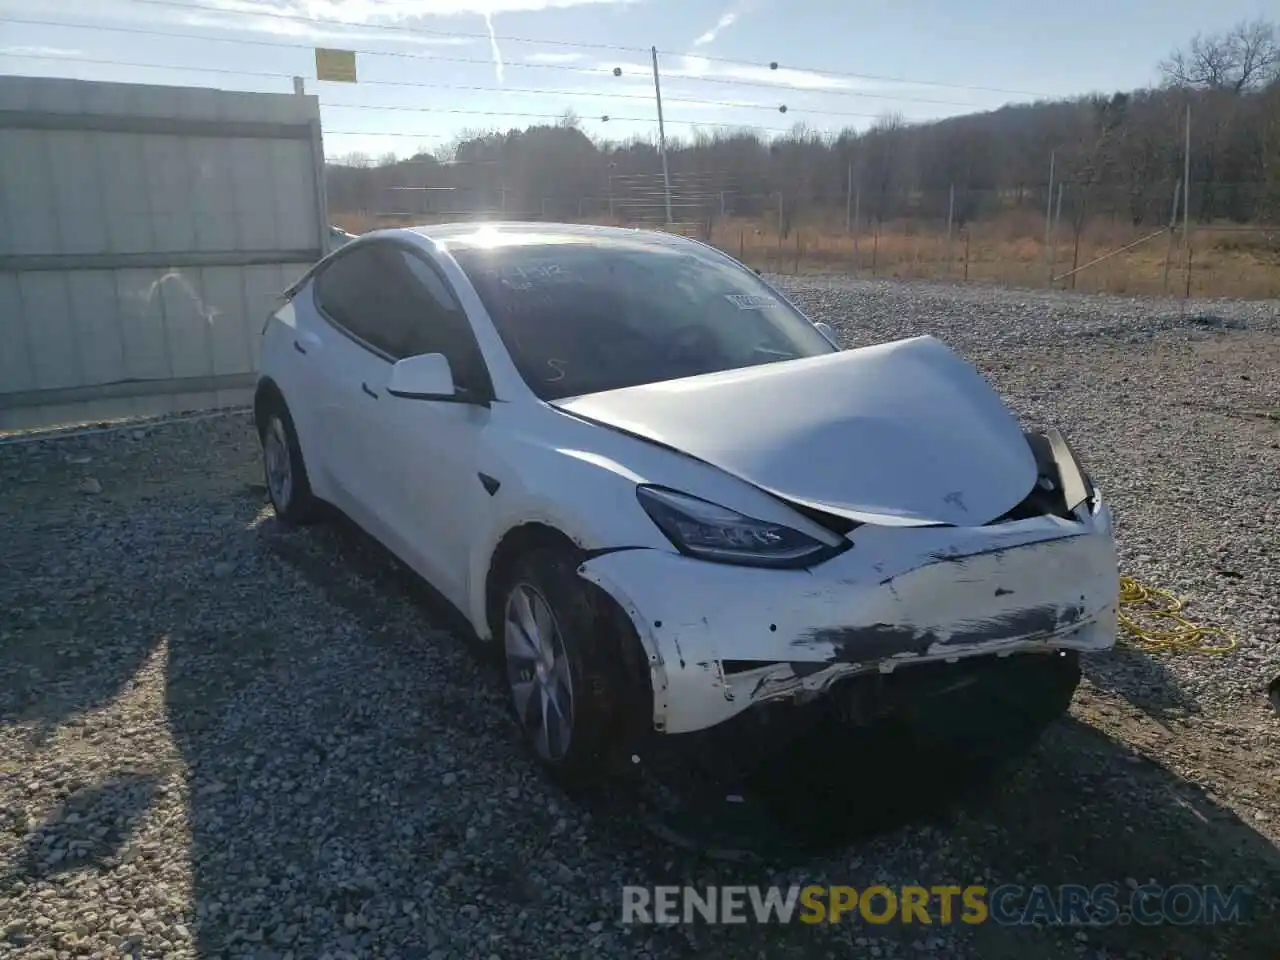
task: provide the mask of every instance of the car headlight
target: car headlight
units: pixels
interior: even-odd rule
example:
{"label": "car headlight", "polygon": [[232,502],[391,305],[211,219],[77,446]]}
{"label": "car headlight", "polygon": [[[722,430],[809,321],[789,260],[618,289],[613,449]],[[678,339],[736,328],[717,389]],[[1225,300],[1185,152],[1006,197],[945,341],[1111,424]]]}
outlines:
{"label": "car headlight", "polygon": [[785,526],[756,519],[707,501],[660,487],[638,486],[636,495],[642,507],[678,550],[688,555],[711,561],[744,565],[794,568],[811,566],[850,547],[850,541],[831,533],[832,542],[825,542]]}

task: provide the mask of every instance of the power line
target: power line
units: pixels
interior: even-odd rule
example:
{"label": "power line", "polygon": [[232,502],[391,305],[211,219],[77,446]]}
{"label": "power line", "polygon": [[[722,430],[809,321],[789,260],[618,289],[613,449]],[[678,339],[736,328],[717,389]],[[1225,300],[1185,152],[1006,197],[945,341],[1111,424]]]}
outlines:
{"label": "power line", "polygon": [[[95,29],[157,37],[231,43],[245,43],[261,46],[313,50],[311,44],[271,40],[244,40],[185,32],[126,27],[72,24],[64,22],[22,18],[0,17],[0,22],[72,28]],[[678,79],[689,82],[758,88],[798,95],[819,94],[825,96],[854,97],[970,107],[974,105],[962,102],[843,90],[801,90],[767,82],[675,74]],[[540,90],[532,88],[454,86],[411,81],[361,80],[360,85],[416,87],[478,92],[487,91],[498,93],[544,93],[548,95],[575,95],[649,101],[649,94],[630,94],[604,91],[587,94],[577,91]],[[491,60],[368,50],[357,48],[352,51],[372,56],[388,56],[422,60],[490,66]],[[668,102],[754,109],[778,109],[774,107],[730,101],[673,96],[667,98]],[[88,63],[115,64],[122,66],[149,67],[157,65],[124,61],[28,54],[10,54],[9,56],[33,59],[73,59]],[[559,64],[535,64],[511,63],[506,66],[561,70],[594,76],[605,74],[604,68],[575,67]],[[208,73],[239,73],[269,77],[290,77],[294,75],[211,68],[197,68]],[[852,113],[837,114],[825,110],[816,112],[843,116],[875,118],[876,114]],[[188,65],[164,69],[198,69]]]}
{"label": "power line", "polygon": [[[652,102],[652,95],[602,91],[593,92],[547,88],[494,87],[490,86],[446,84],[415,81],[362,80],[359,85],[382,86],[393,86],[465,92],[616,99]],[[50,60],[135,68],[172,70],[290,80],[295,74],[284,72],[258,71],[237,68],[202,67],[189,64],[162,64],[114,59],[102,59],[62,54],[32,54],[20,53],[5,55],[18,59]],[[776,106],[750,102],[681,97],[667,97],[665,102],[689,105],[718,106],[742,109],[777,110]],[[337,106],[341,104],[324,104],[328,106]],[[860,116],[873,116],[869,114],[856,114]]]}
{"label": "power line", "polygon": [[[338,26],[382,30],[410,34],[523,43],[645,54],[650,52],[648,48],[583,41],[551,40],[496,34],[444,30],[399,24],[385,24],[305,16],[274,11],[243,10],[242,15],[319,25]],[[813,68],[798,65],[793,67],[771,63],[708,55],[684,54],[697,59],[742,66],[798,69],[830,76],[908,84],[1036,97],[1048,96],[1038,92],[995,87]],[[226,9],[171,0],[132,0],[134,2],[227,15]]]}
{"label": "power line", "polygon": [[[14,59],[49,60],[140,69],[152,69],[288,80],[292,80],[293,74],[232,68],[206,67],[183,64],[160,64],[53,54],[11,54]],[[394,86],[481,93],[580,97],[585,99],[602,98],[650,101],[649,95],[611,92],[590,92],[541,88],[516,88],[426,83],[414,81],[361,81],[362,84]],[[715,106],[747,110],[759,110],[847,117],[874,118],[874,114],[798,108],[779,111],[778,107],[755,103],[693,98],[671,97],[666,102],[684,105]],[[488,112],[462,111],[394,105],[323,103],[324,108],[356,107],[372,110],[422,110],[438,112],[466,112],[490,116]],[[505,116],[543,116],[558,117],[560,114],[522,114],[516,111],[495,111],[490,115]],[[688,123],[711,126],[741,126],[736,124],[670,119],[670,123]],[[652,118],[610,117],[611,119],[650,123]]]}
{"label": "power line", "polygon": [[[4,21],[33,25],[105,30],[138,34],[313,50],[314,44],[274,40],[228,38],[143,28],[77,23],[26,18],[0,17]],[[672,75],[686,81],[748,86],[841,96],[856,96],[886,100],[972,107],[971,103],[889,94],[876,94],[859,91],[831,89],[806,90],[785,84],[726,77],[707,77],[676,71]],[[246,11],[241,15],[303,22],[311,24],[386,30],[402,33],[489,40],[488,34],[484,34],[308,17],[269,11]],[[804,67],[783,67],[830,78],[845,78],[1036,97],[1048,95],[1030,91]],[[347,48],[371,56],[385,56],[490,66],[492,60],[423,53]],[[497,35],[493,39],[508,41],[648,54],[647,49],[605,44],[560,40],[546,40]],[[525,69],[550,69],[592,75],[609,72],[611,67],[580,67],[567,64],[531,63],[515,61],[504,66]],[[762,69],[779,69],[778,64],[702,55],[684,55],[690,58]],[[226,10],[165,0],[132,0],[136,3],[146,3],[227,15]]]}
{"label": "power line", "polygon": [[[217,42],[314,51],[315,45],[311,43],[215,36],[186,32],[141,27],[75,23],[61,20],[48,20],[2,16],[0,21],[28,25],[94,30],[164,38],[197,40],[203,42]],[[486,59],[453,57],[430,53],[417,53],[402,51],[371,50],[363,48],[345,48],[370,56],[383,56],[425,61],[462,63],[491,66],[493,61]],[[605,68],[590,68],[559,64],[513,62],[505,66],[520,68],[557,70],[595,75],[605,72]]]}
{"label": "power line", "polygon": [[[353,109],[373,111],[397,111],[418,113],[502,118],[541,119],[562,120],[564,113],[533,112],[510,110],[474,110],[440,107],[355,103],[321,103],[323,109]],[[212,73],[283,79],[290,79],[293,75],[236,69],[137,63],[117,60],[39,55],[20,54],[12,56],[30,59],[68,60],[72,62],[168,70],[184,70],[200,73]],[[669,119],[665,122],[698,127],[704,126],[756,130],[775,133],[786,133],[790,131],[751,124],[695,120]],[[408,132],[346,131],[325,129],[326,133],[348,135],[433,137],[439,134]],[[647,117],[603,115],[582,117],[585,121],[652,123],[654,118]],[[465,87],[455,88],[441,86],[445,89],[467,89],[503,92],[503,88]],[[556,91],[528,90],[529,93],[560,93]],[[689,101],[695,103],[715,103],[711,101]],[[420,86],[438,86],[442,85],[416,84]]]}

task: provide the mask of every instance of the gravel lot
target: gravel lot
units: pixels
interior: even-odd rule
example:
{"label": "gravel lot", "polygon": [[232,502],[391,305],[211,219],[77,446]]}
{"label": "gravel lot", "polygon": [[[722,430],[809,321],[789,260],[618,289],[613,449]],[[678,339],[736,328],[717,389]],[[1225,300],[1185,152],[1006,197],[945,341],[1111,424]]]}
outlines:
{"label": "gravel lot", "polygon": [[[1229,656],[1149,655],[1125,647],[1092,661],[1072,712],[1010,777],[927,818],[811,858],[769,863],[720,863],[659,843],[623,812],[577,804],[542,781],[519,745],[498,685],[467,650],[449,613],[367,541],[338,524],[292,533],[277,526],[265,502],[249,418],[239,414],[0,447],[0,956],[512,957],[1173,957],[1274,958],[1280,885],[1280,719],[1265,701],[1265,681],[1280,670],[1280,308],[1275,302],[1194,304],[842,280],[787,280],[788,290],[853,345],[930,332],[976,361],[1029,423],[1064,425],[1116,510],[1125,572],[1188,597],[1193,618],[1228,628],[1240,644]],[[1253,925],[1068,928],[869,926],[621,926],[621,884],[1142,883],[1246,884],[1256,897]],[[875,790],[885,771],[854,771],[850,789]]]}

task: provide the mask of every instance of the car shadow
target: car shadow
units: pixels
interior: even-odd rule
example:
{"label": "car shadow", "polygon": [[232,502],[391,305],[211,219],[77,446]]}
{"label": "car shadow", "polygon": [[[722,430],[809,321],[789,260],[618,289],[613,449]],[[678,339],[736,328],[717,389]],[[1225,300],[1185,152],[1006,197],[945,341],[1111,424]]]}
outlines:
{"label": "car shadow", "polygon": [[[375,943],[395,942],[398,956],[424,958],[449,942],[430,904],[465,870],[516,899],[525,893],[521,860],[469,864],[463,859],[468,833],[486,818],[449,794],[480,765],[497,771],[517,764],[522,753],[504,710],[500,688],[468,648],[466,620],[448,602],[344,516],[328,512],[323,524],[290,530],[254,504],[241,518],[251,530],[253,559],[245,564],[278,600],[266,615],[232,638],[187,631],[169,640],[166,706],[170,729],[187,768],[197,955],[367,956]],[[450,771],[447,784],[421,774],[423,766]],[[476,739],[493,746],[478,758],[468,746]],[[459,892],[455,910],[469,905]]]}
{"label": "car shadow", "polygon": [[[993,783],[953,807],[944,829],[960,851],[970,852],[990,866],[988,887],[1001,883],[1093,886],[1114,883],[1122,907],[1130,901],[1134,887],[1152,882],[1166,888],[1181,884],[1245,890],[1245,909],[1240,921],[1212,925],[1169,922],[1151,926],[1125,921],[1101,928],[1056,930],[1064,954],[1086,942],[1116,955],[1132,950],[1159,956],[1226,956],[1258,959],[1273,956],[1276,904],[1280,891],[1280,853],[1275,844],[1192,783],[1073,716],[1055,725],[1011,778]],[[1012,930],[991,925],[978,928],[977,944],[983,957],[1025,956],[1042,932],[1029,925]]]}
{"label": "car shadow", "polygon": [[[1073,716],[1052,724],[1028,755],[997,767],[965,768],[965,758],[894,752],[882,744],[862,757],[825,748],[831,763],[777,789],[780,795],[792,790],[794,820],[757,820],[762,859],[723,858],[723,851],[673,854],[671,848],[636,843],[634,824],[603,821],[599,831],[633,859],[627,883],[649,885],[691,883],[693,875],[719,885],[768,883],[790,876],[787,882],[845,884],[861,889],[873,883],[985,887],[1015,918],[969,926],[940,927],[935,901],[931,931],[909,923],[865,928],[855,932],[901,938],[903,950],[925,950],[932,934],[964,938],[967,955],[1003,960],[1080,957],[1088,949],[1091,956],[1230,957],[1245,960],[1272,960],[1280,900],[1280,848],[1200,788]],[[1215,886],[1226,896],[1240,888],[1241,914],[1212,924],[1174,919],[1149,925],[1136,922],[1130,909],[1137,888],[1151,883],[1165,890],[1178,885]],[[1106,924],[1076,924],[1025,911],[1034,886],[1060,889],[1068,884],[1093,889],[1110,884],[1119,914]],[[723,955],[754,954],[762,944],[758,927],[704,927],[694,939],[703,949],[711,939]],[[794,924],[767,928],[768,956],[812,956],[814,928]],[[687,931],[656,928],[663,949],[676,954],[689,948]],[[905,849],[917,851],[906,874],[888,880],[886,864]],[[778,836],[800,825],[806,842],[785,853]],[[814,825],[827,832],[826,848],[813,845]]]}
{"label": "car shadow", "polygon": [[16,867],[9,875],[0,877],[0,891],[14,884],[45,880],[75,871],[101,869],[114,859],[133,857],[126,847],[136,825],[151,806],[158,787],[158,778],[153,772],[117,772],[97,783],[76,785],[62,802],[40,823],[34,826],[16,823],[6,824],[15,832],[26,832],[26,839]]}
{"label": "car shadow", "polygon": [[[163,710],[177,755],[145,769],[101,757],[102,780],[84,784],[57,770],[55,810],[36,826],[0,818],[0,827],[21,838],[0,889],[33,881],[114,883],[112,871],[126,863],[140,883],[171,859],[189,879],[192,910],[181,913],[199,957],[394,953],[411,959],[453,949],[453,955],[542,955],[550,937],[575,937],[588,950],[587,933],[549,929],[526,918],[559,915],[548,903],[612,924],[622,884],[779,882],[779,872],[864,887],[892,864],[898,883],[1135,883],[1248,885],[1259,905],[1276,898],[1280,861],[1270,841],[1197,787],[1077,719],[1056,722],[1023,760],[962,790],[966,768],[882,747],[879,754],[823,743],[796,764],[810,777],[778,777],[781,799],[792,789],[793,816],[829,826],[821,845],[760,861],[709,861],[704,853],[656,841],[631,796],[574,800],[540,777],[510,718],[503,686],[467,648],[461,615],[368,537],[342,519],[307,530],[286,530],[264,511],[260,491],[247,491],[199,507],[219,512],[216,523],[189,529],[185,504],[138,541],[164,568],[193,568],[142,597],[100,590],[74,559],[20,602],[28,609],[79,588],[97,626],[77,627],[62,647],[16,651],[15,672],[36,666],[41,674],[7,695],[6,719],[23,696],[29,716],[52,725],[104,703],[129,685],[149,656],[163,647]],[[644,928],[614,954],[803,957],[854,952],[849,933],[795,925]],[[1089,947],[1123,955],[1273,957],[1274,912],[1263,912],[1249,926],[1112,926],[1087,931]],[[989,925],[958,930],[983,957],[1078,957],[1079,931]],[[159,855],[134,837],[141,821],[156,813],[183,816],[189,847]],[[910,949],[920,930],[891,925],[873,931]],[[204,576],[213,555],[227,565],[220,575]],[[80,616],[72,595],[63,613]],[[124,537],[113,527],[94,536]],[[56,654],[68,663],[32,660]]]}
{"label": "car shadow", "polygon": [[[784,817],[827,826],[825,839],[756,861],[708,861],[704,852],[655,842],[632,797],[569,798],[538,775],[502,706],[503,690],[472,657],[451,658],[449,683],[431,691],[433,731],[461,722],[464,711],[454,709],[457,682],[469,700],[486,702],[488,710],[467,715],[473,764],[518,778],[523,790],[592,815],[582,842],[608,858],[616,884],[682,882],[711,869],[714,883],[760,884],[779,871],[807,871],[834,883],[867,884],[868,877],[847,873],[850,848],[867,859],[888,857],[905,845],[917,846],[938,874],[903,877],[907,883],[1116,885],[1122,902],[1133,884],[1245,886],[1253,912],[1250,923],[1203,926],[1121,924],[1088,928],[985,925],[964,930],[976,955],[995,957],[1078,957],[1084,940],[1117,956],[1133,950],[1153,955],[1269,958],[1280,855],[1272,842],[1193,784],[1076,718],[1057,720],[1026,754],[1000,767],[968,766],[964,757],[905,753],[901,744],[818,744],[788,772],[776,772]],[[301,534],[262,529],[268,549],[359,622],[366,641],[411,674],[443,651],[433,642],[411,650],[387,634],[391,620],[454,645],[460,614],[359,529],[343,520]],[[374,832],[352,829],[348,851],[364,836],[370,845],[353,858],[363,864],[389,864],[404,889],[412,890],[422,877],[445,877],[466,895],[517,909],[535,909],[546,897],[518,852],[506,863],[471,864],[476,876],[459,880],[471,815],[435,809],[431,830],[407,836],[391,822]],[[432,804],[441,787],[396,776],[385,764],[359,766],[322,745],[280,742],[280,748],[322,756],[321,766],[343,766],[360,786],[353,789],[345,776],[324,777],[310,793],[325,809],[340,810],[353,804],[352,790],[380,797],[399,791],[405,803]],[[341,918],[378,898],[377,880],[353,881],[335,892],[327,881],[293,878],[294,887],[335,906],[310,933],[359,951],[363,930],[344,928]],[[292,825],[280,842],[297,851],[320,850],[333,834],[284,815],[294,801],[256,790],[257,802],[284,809],[273,821]],[[758,951],[762,933],[749,925],[704,928],[698,942],[725,956]],[[809,956],[814,948],[813,929],[792,925],[767,931],[768,956]],[[376,714],[362,724],[361,754],[405,758],[429,747],[430,738],[407,746],[392,737],[380,742]],[[255,888],[230,874],[207,869],[197,879],[205,898],[222,901],[251,895]],[[684,932],[654,929],[650,932],[655,956],[688,955],[691,946]],[[367,716],[369,708],[357,689],[347,689],[325,709],[347,717]],[[431,941],[417,919],[409,917],[403,932],[407,955]],[[919,937],[918,929],[880,927],[876,934],[901,936],[905,948]],[[304,853],[308,877],[325,877],[325,865]],[[955,864],[982,863],[982,875],[956,875]],[[207,931],[209,950],[221,944],[211,926]],[[778,832],[777,820],[760,822],[759,830]],[[341,559],[332,564],[317,559],[332,552]],[[414,850],[409,860],[398,851],[406,844]]]}
{"label": "car shadow", "polygon": [[106,571],[87,568],[87,556],[71,546],[55,561],[54,553],[25,542],[27,536],[40,537],[40,529],[17,528],[7,535],[0,560],[0,607],[4,609],[5,637],[0,674],[0,716],[6,723],[25,724],[29,732],[29,746],[37,747],[70,718],[90,712],[113,700],[160,644],[160,635],[121,627],[122,612],[129,609],[134,599],[117,589]]}
{"label": "car shadow", "polygon": [[1083,674],[1099,690],[1120,697],[1155,720],[1164,723],[1177,718],[1200,714],[1201,707],[1197,699],[1183,687],[1158,654],[1138,649],[1122,641],[1103,656],[1085,657],[1082,661]]}

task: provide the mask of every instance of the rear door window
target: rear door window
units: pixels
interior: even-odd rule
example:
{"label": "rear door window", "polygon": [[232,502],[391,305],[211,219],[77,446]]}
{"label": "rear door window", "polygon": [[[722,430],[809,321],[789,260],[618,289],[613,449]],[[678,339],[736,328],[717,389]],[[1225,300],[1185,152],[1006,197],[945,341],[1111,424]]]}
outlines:
{"label": "rear door window", "polygon": [[489,377],[467,316],[439,273],[422,257],[398,244],[384,242],[365,244],[336,259],[318,278],[316,291],[318,306],[347,332],[393,361],[423,354],[442,353],[449,361],[456,385],[481,392],[490,389]]}
{"label": "rear door window", "polygon": [[387,352],[387,341],[376,311],[371,308],[378,285],[376,244],[353,249],[337,257],[317,276],[315,289],[317,305],[333,322],[358,339],[382,352]]}

